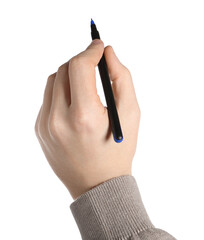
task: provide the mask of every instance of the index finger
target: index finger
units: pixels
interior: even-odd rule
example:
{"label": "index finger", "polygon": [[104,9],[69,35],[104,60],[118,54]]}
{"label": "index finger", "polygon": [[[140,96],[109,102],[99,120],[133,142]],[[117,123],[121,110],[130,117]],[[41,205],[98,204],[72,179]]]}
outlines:
{"label": "index finger", "polygon": [[102,41],[98,39],[94,40],[93,40],[91,44],[86,48],[86,50],[80,53],[71,59],[69,61],[69,71],[68,69],[69,74],[70,84],[71,100],[71,104],[75,104],[79,106],[89,105],[92,101],[96,99],[96,96],[98,99],[96,85],[95,68],[99,62],[103,54],[104,49],[104,45]]}

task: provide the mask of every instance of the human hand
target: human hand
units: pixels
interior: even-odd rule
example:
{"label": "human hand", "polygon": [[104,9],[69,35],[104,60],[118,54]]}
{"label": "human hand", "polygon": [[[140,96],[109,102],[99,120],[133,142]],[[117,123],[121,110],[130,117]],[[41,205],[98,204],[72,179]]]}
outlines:
{"label": "human hand", "polygon": [[[40,144],[45,155],[49,163],[56,174],[67,188],[74,199],[99,184],[112,178],[124,175],[131,175],[131,167],[136,148],[138,131],[140,118],[140,111],[136,97],[130,72],[118,59],[115,54],[112,47],[108,45],[104,50],[104,43],[100,40],[93,40],[87,49],[72,58],[67,62],[58,68],[57,72],[49,76],[47,82],[44,94],[43,102],[35,123],[35,131]],[[109,122],[107,108],[103,106],[97,93],[96,85],[95,68],[101,59],[103,52],[105,56],[112,85],[113,92],[124,138],[121,143],[116,143],[113,138]]]}

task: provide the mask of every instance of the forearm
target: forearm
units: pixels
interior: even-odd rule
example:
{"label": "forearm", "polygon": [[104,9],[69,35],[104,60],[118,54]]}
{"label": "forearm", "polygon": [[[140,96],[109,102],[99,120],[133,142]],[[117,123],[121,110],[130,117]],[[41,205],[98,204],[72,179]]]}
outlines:
{"label": "forearm", "polygon": [[145,240],[174,240],[176,239],[164,231],[155,228],[151,222],[146,212],[134,176],[122,176],[120,177],[114,178],[99,185],[82,195],[72,203],[70,207],[80,231],[83,240],[102,239],[107,239],[136,240],[140,239]]}

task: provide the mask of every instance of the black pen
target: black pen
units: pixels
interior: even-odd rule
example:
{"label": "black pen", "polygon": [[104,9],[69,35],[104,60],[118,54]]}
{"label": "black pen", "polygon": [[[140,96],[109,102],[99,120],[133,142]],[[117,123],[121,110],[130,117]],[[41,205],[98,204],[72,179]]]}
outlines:
{"label": "black pen", "polygon": [[[112,131],[115,142],[119,143],[123,141],[123,137],[119,119],[116,107],[114,98],[111,84],[110,80],[107,66],[104,54],[103,55],[99,62],[98,67],[102,83],[106,101],[107,105],[108,114]],[[95,24],[93,20],[91,18],[91,32],[92,40],[96,39],[100,39],[100,36]]]}

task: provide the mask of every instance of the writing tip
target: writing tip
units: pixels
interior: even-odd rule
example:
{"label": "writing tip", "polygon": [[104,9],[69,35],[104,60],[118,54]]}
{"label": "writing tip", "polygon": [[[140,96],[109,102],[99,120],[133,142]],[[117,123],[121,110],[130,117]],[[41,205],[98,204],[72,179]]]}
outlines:
{"label": "writing tip", "polygon": [[91,19],[91,25],[94,24],[95,24],[92,18]]}

